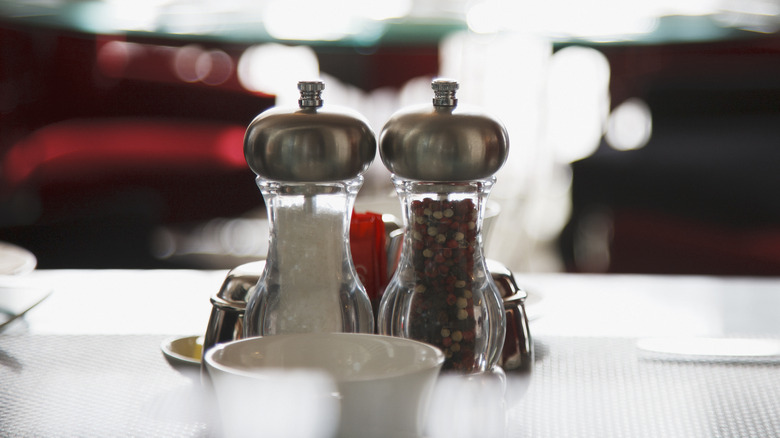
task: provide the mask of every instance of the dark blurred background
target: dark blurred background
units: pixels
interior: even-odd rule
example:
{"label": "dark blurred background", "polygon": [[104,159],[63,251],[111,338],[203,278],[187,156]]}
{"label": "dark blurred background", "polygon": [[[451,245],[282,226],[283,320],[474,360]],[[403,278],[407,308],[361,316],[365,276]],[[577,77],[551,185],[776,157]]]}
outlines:
{"label": "dark blurred background", "polygon": [[[622,102],[631,97],[640,97],[652,112],[652,135],[645,146],[638,150],[618,151],[603,142],[594,154],[573,164],[572,219],[564,234],[563,247],[568,257],[568,266],[574,269],[619,272],[696,273],[730,275],[780,275],[780,200],[776,194],[780,187],[780,40],[774,34],[753,39],[608,48],[601,48],[609,59],[612,72],[610,88],[613,102]],[[608,246],[608,261],[597,247],[591,251],[587,242],[589,231],[605,233],[603,243]]]}
{"label": "dark blurred background", "polygon": [[[738,275],[780,275],[780,40],[777,3],[747,0],[738,8],[652,15],[653,25],[641,31],[579,33],[556,29],[480,28],[466,2],[414,1],[387,17],[375,17],[341,36],[275,35],[267,14],[248,1],[214,13],[215,2],[155,1],[155,16],[134,22],[106,19],[120,1],[1,2],[0,10],[0,239],[27,248],[37,256],[39,268],[223,268],[238,265],[237,258],[177,257],[175,253],[188,245],[202,246],[188,254],[231,253],[225,235],[242,232],[264,237],[260,228],[243,229],[241,220],[263,217],[262,198],[243,159],[241,140],[245,126],[259,113],[283,100],[277,88],[241,76],[249,67],[290,75],[289,68],[314,58],[313,72],[328,76],[342,94],[340,102],[366,111],[378,132],[385,117],[404,104],[416,78],[431,78],[442,72],[444,43],[452,34],[529,34],[549,45],[550,56],[575,46],[598,52],[609,63],[607,117],[592,152],[568,160],[553,160],[566,176],[565,220],[550,241],[554,260],[546,265],[507,263],[520,270]],[[263,58],[257,53],[274,47],[306,49],[291,58]],[[513,249],[534,258],[534,248],[519,240]],[[485,7],[502,2],[475,2]]]}

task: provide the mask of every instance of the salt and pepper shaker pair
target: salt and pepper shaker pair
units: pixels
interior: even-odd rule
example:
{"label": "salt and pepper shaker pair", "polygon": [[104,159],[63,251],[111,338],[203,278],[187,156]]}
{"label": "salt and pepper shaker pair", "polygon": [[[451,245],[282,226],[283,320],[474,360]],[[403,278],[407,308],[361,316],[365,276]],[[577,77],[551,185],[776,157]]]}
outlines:
{"label": "salt and pepper shaker pair", "polygon": [[[503,125],[480,111],[457,108],[457,82],[441,79],[433,81],[433,104],[401,110],[388,121],[379,137],[381,159],[390,172],[403,209],[405,232],[399,265],[383,296],[375,325],[369,299],[355,271],[348,244],[351,211],[365,172],[376,155],[377,139],[362,116],[347,109],[322,106],[323,82],[299,82],[301,97],[297,109],[274,108],[260,114],[247,128],[244,145],[246,160],[255,174],[269,214],[269,251],[256,285],[248,289],[242,337],[299,332],[372,332],[415,339],[440,347],[447,358],[443,369],[467,373],[483,372],[500,363],[505,336],[506,316],[501,294],[489,271],[482,250],[481,224],[487,198],[495,179],[494,173],[504,164],[508,153],[508,137]],[[223,310],[215,305],[213,316]]]}

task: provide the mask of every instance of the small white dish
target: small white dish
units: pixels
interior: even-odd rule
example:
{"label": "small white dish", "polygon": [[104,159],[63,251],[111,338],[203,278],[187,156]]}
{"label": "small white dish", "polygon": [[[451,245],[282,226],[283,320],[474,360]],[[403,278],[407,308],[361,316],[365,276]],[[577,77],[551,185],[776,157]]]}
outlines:
{"label": "small white dish", "polygon": [[25,249],[15,245],[5,242],[0,242],[0,275],[21,275],[26,274],[34,270],[37,264],[37,259],[32,253]]}
{"label": "small white dish", "polygon": [[434,386],[444,360],[442,352],[431,345],[407,339],[378,335],[339,333],[312,333],[268,336],[241,340],[215,346],[206,353],[204,360],[215,389],[226,434],[230,436],[252,435],[311,437],[332,436],[335,431],[342,438],[417,436],[422,434]]}
{"label": "small white dish", "polygon": [[680,361],[732,362],[780,362],[780,339],[739,338],[695,337],[656,337],[654,338],[642,338],[637,341],[637,347],[645,358],[661,360]]}
{"label": "small white dish", "polygon": [[201,363],[202,350],[203,346],[203,336],[188,336],[186,337],[178,337],[166,339],[161,345],[161,350],[169,364],[175,368],[184,367],[200,367]]}

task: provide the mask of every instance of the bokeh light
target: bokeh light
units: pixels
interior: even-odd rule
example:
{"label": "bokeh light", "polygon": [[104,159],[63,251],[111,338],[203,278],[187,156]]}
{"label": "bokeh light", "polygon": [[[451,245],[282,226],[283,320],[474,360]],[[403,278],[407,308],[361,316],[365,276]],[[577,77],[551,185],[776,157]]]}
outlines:
{"label": "bokeh light", "polygon": [[557,52],[551,59],[548,80],[547,142],[554,149],[558,162],[572,162],[589,156],[596,150],[603,134],[609,110],[609,90],[610,68],[608,60],[602,53],[594,49],[583,47],[568,47]]}
{"label": "bokeh light", "polygon": [[270,0],[264,10],[264,25],[269,34],[275,38],[282,40],[309,40],[332,41],[341,39],[348,35],[348,31],[351,24],[349,10],[345,10],[330,3],[316,0]]}
{"label": "bokeh light", "polygon": [[199,81],[204,76],[200,76],[196,65],[199,58],[204,52],[200,46],[194,45],[189,45],[181,48],[176,51],[173,60],[173,69],[179,79],[190,83]]}
{"label": "bokeh light", "polygon": [[97,54],[97,65],[99,69],[105,76],[118,78],[123,76],[134,55],[140,53],[143,49],[136,44],[122,41],[113,40],[106,43],[99,47]]}
{"label": "bokeh light", "polygon": [[220,85],[228,80],[234,71],[234,64],[233,60],[228,54],[221,50],[210,50],[199,55],[196,61],[195,68],[196,74],[200,77],[202,82],[208,85]]}
{"label": "bokeh light", "polygon": [[315,79],[319,77],[319,64],[316,54],[310,47],[302,46],[288,46],[280,44],[270,43],[250,47],[241,56],[238,63],[238,74],[239,80],[243,87],[249,90],[269,94],[276,95],[276,105],[296,105],[299,95],[297,85],[298,81]]}
{"label": "bokeh light", "polygon": [[640,149],[646,145],[650,138],[652,133],[652,118],[650,108],[643,100],[636,98],[631,98],[614,108],[610,115],[607,130],[605,136],[607,143],[614,149],[623,151]]}

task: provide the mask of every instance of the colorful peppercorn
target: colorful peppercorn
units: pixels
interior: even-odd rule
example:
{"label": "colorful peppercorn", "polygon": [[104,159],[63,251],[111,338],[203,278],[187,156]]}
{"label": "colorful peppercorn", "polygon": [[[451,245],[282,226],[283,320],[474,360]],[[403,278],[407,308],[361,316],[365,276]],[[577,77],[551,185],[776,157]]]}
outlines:
{"label": "colorful peppercorn", "polygon": [[474,351],[478,351],[475,333],[479,325],[475,318],[475,309],[482,305],[473,301],[475,250],[478,244],[476,226],[478,211],[472,199],[454,200],[425,198],[411,202],[410,233],[414,242],[421,242],[420,246],[413,245],[412,260],[414,270],[415,284],[411,307],[419,317],[409,319],[409,335],[413,338],[436,345],[444,351],[446,359],[443,369],[469,372],[476,367]]}

